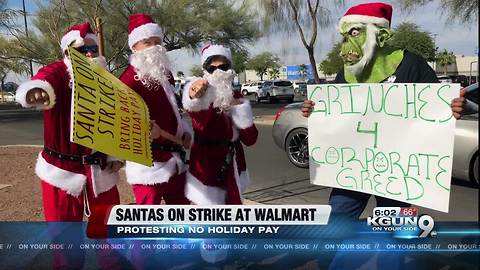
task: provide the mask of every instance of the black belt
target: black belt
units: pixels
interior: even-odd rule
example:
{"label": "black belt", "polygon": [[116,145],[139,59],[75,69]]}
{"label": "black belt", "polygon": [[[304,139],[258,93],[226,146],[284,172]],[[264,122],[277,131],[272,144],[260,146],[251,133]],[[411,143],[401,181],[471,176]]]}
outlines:
{"label": "black belt", "polygon": [[212,147],[229,147],[236,144],[239,141],[220,140],[202,138],[202,137],[195,135],[194,138],[194,142],[197,144]]}
{"label": "black belt", "polygon": [[164,145],[157,143],[151,143],[151,146],[152,150],[156,150],[172,152],[177,152],[180,154],[180,158],[186,163],[187,163],[186,158],[186,153],[183,147],[183,146],[177,144],[169,145]]}
{"label": "black belt", "polygon": [[104,156],[99,156],[103,154],[99,152],[96,152],[90,155],[76,155],[64,154],[56,151],[45,146],[44,147],[44,151],[49,155],[60,160],[67,160],[75,162],[79,162],[83,164],[96,165],[100,166],[103,169],[106,165],[106,157]]}
{"label": "black belt", "polygon": [[235,149],[236,145],[240,142],[237,140],[233,141],[225,140],[214,140],[203,138],[199,136],[195,135],[194,140],[196,144],[202,145],[210,147],[228,147],[228,151],[224,160],[220,168],[217,179],[218,182],[223,182],[225,178],[226,172],[233,159],[235,155]]}

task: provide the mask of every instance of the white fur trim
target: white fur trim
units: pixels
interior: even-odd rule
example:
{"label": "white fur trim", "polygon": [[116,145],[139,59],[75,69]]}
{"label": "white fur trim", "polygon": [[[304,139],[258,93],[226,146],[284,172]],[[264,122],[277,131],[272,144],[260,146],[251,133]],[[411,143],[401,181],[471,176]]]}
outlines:
{"label": "white fur trim", "polygon": [[98,36],[96,34],[92,33],[87,33],[85,37],[86,38],[92,39],[98,46],[99,44]]}
{"label": "white fur trim", "polygon": [[215,55],[220,55],[225,56],[231,63],[232,61],[231,49],[225,47],[221,45],[209,45],[209,47],[202,51],[201,60],[202,66],[208,58],[209,57]]}
{"label": "white fur trim", "polygon": [[384,27],[388,28],[390,27],[390,23],[387,19],[380,17],[369,16],[363,15],[347,15],[343,17],[342,17],[339,22],[339,27],[341,28],[344,23],[357,23],[374,24],[380,27]]}
{"label": "white fur trim", "polygon": [[193,83],[198,80],[202,79],[203,78],[198,78],[193,80],[184,87],[184,89],[182,99],[183,106],[185,110],[192,112],[204,110],[208,109],[215,99],[215,92],[214,90],[210,85],[207,89],[205,93],[202,97],[198,98],[193,98],[192,100],[189,96],[189,91],[192,84]]}
{"label": "white fur trim", "polygon": [[98,195],[109,190],[115,186],[118,182],[120,177],[118,172],[109,172],[100,168],[100,166],[96,165],[92,165],[90,166],[91,170],[92,182],[93,190],[95,197],[98,197]]}
{"label": "white fur trim", "polygon": [[[69,46],[76,48],[80,47],[84,45],[84,38],[81,37],[80,32],[79,30],[72,30],[64,35],[61,40],[61,47],[62,51],[66,51],[67,50]],[[99,44],[98,36],[92,33],[87,33],[85,37],[94,40],[97,45]]]}
{"label": "white fur trim", "polygon": [[161,29],[158,24],[154,23],[148,23],[135,28],[128,36],[128,44],[131,50],[133,50],[133,46],[139,41],[152,37],[159,37],[162,41],[163,39],[163,34]]}
{"label": "white fur trim", "polygon": [[[24,107],[35,107],[40,110],[47,110],[53,108],[55,104],[56,100],[56,96],[53,88],[49,82],[41,80],[31,80],[23,83],[19,86],[16,92],[16,101]],[[34,88],[39,88],[44,90],[47,94],[49,96],[50,102],[48,106],[42,105],[35,106],[27,103],[26,98],[27,92]]]}
{"label": "white fur trim", "polygon": [[238,188],[239,186],[240,194],[241,194],[245,191],[247,187],[250,183],[250,178],[248,170],[247,170],[240,172],[238,183],[237,181]]}
{"label": "white fur trim", "polygon": [[61,40],[61,47],[62,51],[63,51],[67,50],[70,45],[74,47],[79,47],[83,45],[84,45],[84,43],[83,39],[80,34],[80,31],[78,30],[72,30],[64,35]]}
{"label": "white fur trim", "polygon": [[194,134],[192,127],[184,120],[183,119],[181,120],[182,128],[184,133],[189,133],[191,137],[190,144],[191,145],[193,144],[193,140]]}
{"label": "white fur trim", "polygon": [[125,169],[128,183],[133,184],[152,185],[162,183],[166,183],[177,171],[178,162],[176,157],[172,157],[172,158],[165,162],[154,162],[153,166],[149,167],[144,165],[133,162],[127,161]]}
{"label": "white fur trim", "polygon": [[85,175],[72,172],[59,168],[49,163],[45,160],[40,151],[37,161],[35,171],[38,177],[39,177],[44,181],[50,184],[63,190],[68,194],[77,197],[81,194],[83,187],[86,182],[86,177]]}
{"label": "white fur trim", "polygon": [[253,124],[253,116],[251,106],[249,101],[245,99],[241,99],[242,103],[237,105],[231,106],[231,113],[232,119],[235,125],[240,129],[245,129],[252,126]]}
{"label": "white fur trim", "polygon": [[225,204],[226,191],[223,189],[218,187],[205,185],[198,179],[189,172],[187,172],[186,176],[185,195],[189,200],[198,205],[214,205]]}

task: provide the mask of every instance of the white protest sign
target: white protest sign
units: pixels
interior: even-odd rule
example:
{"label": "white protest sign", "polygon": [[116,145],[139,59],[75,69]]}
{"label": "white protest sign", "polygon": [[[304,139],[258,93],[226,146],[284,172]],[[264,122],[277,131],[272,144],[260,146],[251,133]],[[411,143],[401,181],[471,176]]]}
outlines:
{"label": "white protest sign", "polygon": [[308,119],[310,166],[310,179],[313,184],[351,190],[380,196],[448,213],[449,204],[455,121],[451,113],[450,103],[453,98],[459,96],[460,84],[397,84],[334,84],[314,85],[308,86],[308,99],[315,101],[314,111]]}

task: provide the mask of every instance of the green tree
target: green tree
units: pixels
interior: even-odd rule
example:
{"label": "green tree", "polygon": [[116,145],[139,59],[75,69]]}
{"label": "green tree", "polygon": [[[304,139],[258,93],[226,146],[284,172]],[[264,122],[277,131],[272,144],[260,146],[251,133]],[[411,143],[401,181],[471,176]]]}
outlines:
{"label": "green tree", "polygon": [[251,69],[255,70],[256,73],[261,79],[263,82],[263,76],[267,73],[268,69],[278,69],[280,66],[280,61],[278,57],[268,52],[264,52],[251,58],[247,63],[248,68]]}
{"label": "green tree", "polygon": [[198,77],[202,77],[203,75],[203,70],[201,66],[199,65],[194,65],[190,70],[191,76]]}
{"label": "green tree", "polygon": [[[265,0],[260,2],[263,8],[264,13],[265,23],[276,30],[289,32],[292,31],[298,31],[302,43],[306,49],[308,54],[310,63],[312,67],[316,67],[316,60],[314,54],[314,50],[317,38],[318,29],[330,25],[331,21],[331,15],[329,10],[325,7],[320,5],[321,0]],[[320,79],[316,68],[313,68],[313,74],[314,78],[317,83],[320,83]],[[332,2],[335,5],[343,5],[344,1],[336,0]]]}
{"label": "green tree", "polygon": [[150,14],[161,27],[164,35],[163,39],[164,45],[168,51],[183,48],[188,49],[196,53],[202,42],[207,41],[223,44],[239,49],[244,47],[246,43],[254,42],[260,35],[255,16],[251,14],[249,1],[217,0],[202,1],[190,0],[166,0],[160,1],[120,0],[100,0],[88,1],[66,0],[62,1],[54,0],[48,0],[39,4],[34,23],[40,34],[36,35],[30,32],[30,38],[26,38],[24,33],[19,29],[15,35],[24,49],[22,57],[32,59],[38,63],[45,64],[62,57],[62,53],[58,48],[60,38],[68,26],[87,20],[93,23],[96,17],[102,17],[104,24],[105,55],[112,71],[120,70],[127,65],[129,52],[127,34],[128,18],[130,14],[144,12]]}
{"label": "green tree", "polygon": [[245,49],[233,49],[232,52],[232,62],[233,68],[237,74],[241,73],[241,72],[245,71],[247,62],[248,62],[249,58],[249,54],[247,50]]}
{"label": "green tree", "polygon": [[448,75],[448,66],[455,63],[456,59],[456,58],[453,52],[450,52],[445,49],[444,50],[438,53],[436,57],[436,63],[439,65],[443,66],[444,73],[444,77]]}
{"label": "green tree", "polygon": [[269,68],[268,70],[268,74],[269,78],[273,80],[279,78],[280,74],[279,68]]}
{"label": "green tree", "polygon": [[[446,14],[449,20],[455,20],[464,23],[468,23],[475,22],[478,17],[478,1],[472,0],[441,0],[439,5],[443,14]],[[423,6],[434,1],[435,0],[397,0],[401,5],[404,10],[410,11],[419,6]]]}
{"label": "green tree", "polygon": [[326,59],[321,62],[320,66],[320,70],[322,70],[324,74],[331,75],[337,73],[342,67],[344,63],[342,58],[340,57],[341,47],[341,42],[335,44],[329,53],[327,54]]}
{"label": "green tree", "polygon": [[413,23],[408,22],[404,22],[399,25],[394,29],[392,38],[386,43],[394,47],[402,49],[406,49],[421,56],[428,61],[435,61],[435,52],[436,50],[433,38],[429,32],[422,31],[419,26]]}
{"label": "green tree", "polygon": [[7,76],[10,72],[15,73],[21,74],[25,73],[26,74],[29,70],[29,68],[26,61],[9,56],[16,50],[17,43],[13,40],[8,40],[0,36],[0,81],[1,83],[0,87],[1,102],[4,98],[3,93],[5,85],[5,80]]}

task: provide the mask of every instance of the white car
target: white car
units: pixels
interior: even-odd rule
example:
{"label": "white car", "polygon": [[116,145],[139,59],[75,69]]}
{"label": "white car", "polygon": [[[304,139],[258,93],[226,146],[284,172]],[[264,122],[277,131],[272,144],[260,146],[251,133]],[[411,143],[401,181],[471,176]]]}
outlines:
{"label": "white car", "polygon": [[264,99],[268,101],[268,103],[272,103],[280,99],[286,99],[289,103],[293,102],[295,96],[292,82],[287,80],[274,80],[272,81],[265,81],[262,86],[258,94],[259,95],[255,95],[255,99],[259,102]]}
{"label": "white car", "polygon": [[15,100],[15,94],[8,92],[3,92],[3,98],[0,94],[0,102],[14,102]]}
{"label": "white car", "polygon": [[242,84],[241,89],[241,91],[242,95],[246,96],[253,93],[258,93],[258,92],[262,85],[262,82],[255,82],[251,83],[246,83]]}

